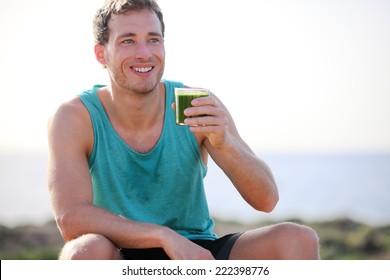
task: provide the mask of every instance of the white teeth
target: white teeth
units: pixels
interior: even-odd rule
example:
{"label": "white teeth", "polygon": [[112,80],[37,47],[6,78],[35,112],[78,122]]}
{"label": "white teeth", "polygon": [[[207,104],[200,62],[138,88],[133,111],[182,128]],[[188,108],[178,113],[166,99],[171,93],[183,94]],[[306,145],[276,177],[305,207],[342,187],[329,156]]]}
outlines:
{"label": "white teeth", "polygon": [[135,72],[146,73],[152,70],[153,68],[154,67],[143,68],[133,67],[133,70],[137,71]]}

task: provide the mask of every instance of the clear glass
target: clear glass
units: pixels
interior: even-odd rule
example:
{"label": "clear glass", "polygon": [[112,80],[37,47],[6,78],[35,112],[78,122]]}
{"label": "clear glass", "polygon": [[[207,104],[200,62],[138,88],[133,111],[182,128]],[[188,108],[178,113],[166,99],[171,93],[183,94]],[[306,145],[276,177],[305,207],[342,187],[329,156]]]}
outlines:
{"label": "clear glass", "polygon": [[192,100],[202,97],[207,97],[210,95],[209,90],[205,89],[193,88],[175,88],[175,93],[176,115],[176,124],[181,125],[185,125],[184,121],[186,117],[184,114],[184,110],[187,108],[192,107],[191,104]]}

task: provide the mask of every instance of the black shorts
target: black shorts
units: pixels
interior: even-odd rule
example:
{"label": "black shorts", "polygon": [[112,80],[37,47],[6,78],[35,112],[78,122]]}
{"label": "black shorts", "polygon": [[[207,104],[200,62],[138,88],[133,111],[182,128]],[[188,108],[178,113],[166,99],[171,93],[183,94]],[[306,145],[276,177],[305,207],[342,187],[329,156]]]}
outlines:
{"label": "black shorts", "polygon": [[[232,248],[236,241],[241,235],[243,233],[235,233],[227,235],[215,240],[190,240],[193,242],[203,247],[211,252],[215,259],[220,260],[228,260]],[[119,250],[122,256],[126,260],[168,260],[170,259],[162,248],[140,249],[131,249],[121,248]]]}

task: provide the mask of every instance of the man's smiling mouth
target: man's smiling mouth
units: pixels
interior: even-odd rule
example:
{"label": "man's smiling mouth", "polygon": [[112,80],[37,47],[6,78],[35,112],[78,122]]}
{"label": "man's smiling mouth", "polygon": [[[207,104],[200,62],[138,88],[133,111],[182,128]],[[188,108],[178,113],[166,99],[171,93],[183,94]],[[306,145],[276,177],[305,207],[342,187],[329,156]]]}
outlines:
{"label": "man's smiling mouth", "polygon": [[130,68],[139,73],[147,73],[153,70],[154,67],[132,67]]}

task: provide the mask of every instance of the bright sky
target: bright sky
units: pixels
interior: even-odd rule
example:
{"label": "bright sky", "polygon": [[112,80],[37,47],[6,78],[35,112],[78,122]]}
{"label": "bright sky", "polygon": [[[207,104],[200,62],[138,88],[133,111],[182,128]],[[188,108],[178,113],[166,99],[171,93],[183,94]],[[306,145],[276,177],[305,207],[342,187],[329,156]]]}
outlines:
{"label": "bright sky", "polygon": [[[390,151],[390,0],[306,0],[286,1],[244,0],[238,1],[180,0],[158,0],[165,15],[167,64],[164,78],[183,81],[187,85],[209,88],[222,99],[231,112],[242,136],[256,151],[273,152],[291,152]],[[70,0],[66,1],[44,0],[0,0],[1,61],[0,66],[1,94],[0,109],[0,151],[46,151],[46,125],[48,117],[58,105],[95,84],[107,83],[107,74],[94,59],[91,18],[102,0]]]}

